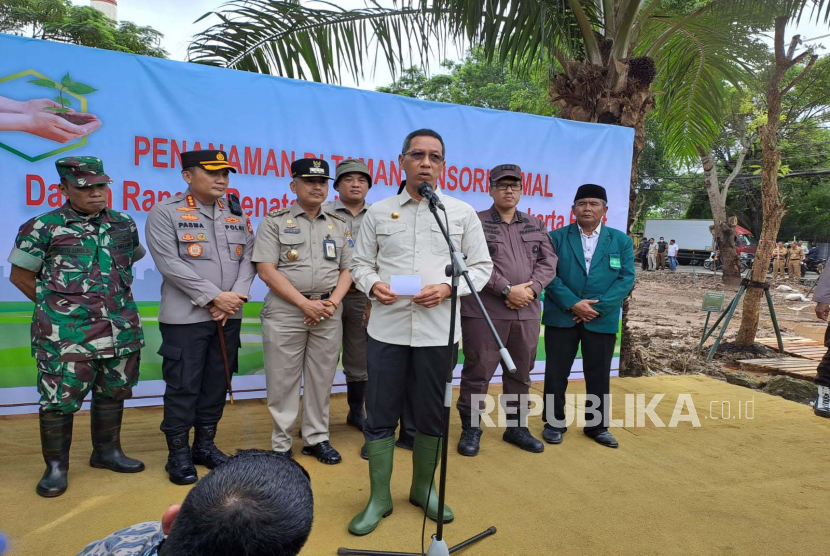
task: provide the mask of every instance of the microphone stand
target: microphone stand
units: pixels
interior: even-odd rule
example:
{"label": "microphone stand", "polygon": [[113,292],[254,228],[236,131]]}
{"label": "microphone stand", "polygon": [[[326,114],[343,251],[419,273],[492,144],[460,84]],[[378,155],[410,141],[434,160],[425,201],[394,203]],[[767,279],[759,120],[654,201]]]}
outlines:
{"label": "microphone stand", "polygon": [[450,254],[450,262],[445,269],[446,276],[451,277],[451,310],[448,347],[450,354],[450,360],[447,371],[444,399],[441,464],[438,493],[438,501],[436,533],[432,535],[430,544],[426,554],[418,553],[384,551],[354,550],[340,547],[336,553],[340,556],[448,556],[486,537],[496,533],[496,528],[492,526],[480,533],[454,546],[448,547],[443,535],[443,513],[445,505],[445,498],[448,455],[449,425],[452,399],[453,372],[458,360],[453,358],[455,342],[454,336],[460,277],[463,276],[498,346],[504,367],[511,373],[516,373],[516,367],[508,351],[501,340],[487,312],[469,275],[469,269],[465,263],[466,255],[456,250],[446,228],[439,215],[435,197],[428,197],[429,207],[448,245]]}

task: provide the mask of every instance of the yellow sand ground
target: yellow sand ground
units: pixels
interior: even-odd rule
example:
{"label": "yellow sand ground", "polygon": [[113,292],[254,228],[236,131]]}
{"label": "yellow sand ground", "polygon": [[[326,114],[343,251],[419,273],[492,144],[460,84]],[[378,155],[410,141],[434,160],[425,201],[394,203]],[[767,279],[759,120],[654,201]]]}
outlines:
{"label": "yellow sand ground", "polygon": [[[827,508],[830,497],[830,420],[815,417],[809,407],[699,376],[628,379],[612,379],[615,419],[625,416],[621,394],[666,394],[655,411],[668,425],[679,394],[691,394],[701,425],[698,429],[683,421],[675,428],[657,428],[647,418],[645,426],[613,429],[622,446],[616,451],[596,445],[573,425],[560,446],[547,446],[544,454],[529,454],[501,441],[501,430],[485,430],[480,456],[466,459],[454,452],[460,428],[454,409],[451,436],[448,501],[457,518],[444,531],[451,545],[494,525],[498,533],[459,553],[485,555],[617,554],[806,554],[828,540]],[[10,538],[12,556],[74,555],[89,542],[130,524],[159,518],[169,504],[181,502],[188,489],[170,484],[163,469],[166,456],[164,438],[157,428],[162,415],[159,408],[128,409],[122,440],[128,454],[144,460],[147,470],[132,476],[89,468],[89,416],[76,416],[69,491],[62,497],[49,500],[38,497],[33,489],[42,472],[36,416],[0,420],[0,530]],[[393,489],[396,510],[370,536],[359,538],[348,535],[347,522],[364,507],[368,494],[367,464],[357,456],[363,437],[344,423],[347,408],[344,395],[335,395],[332,404],[332,442],[345,455],[343,464],[327,467],[306,456],[296,456],[311,474],[316,503],[314,529],[303,555],[334,555],[340,546],[378,550],[420,551],[422,514],[407,502],[411,467],[410,451],[396,450]],[[269,446],[270,418],[263,401],[245,401],[226,407],[217,442],[224,450]],[[541,435],[540,417],[532,417],[531,431]],[[743,404],[754,399],[754,413],[747,419]],[[573,393],[585,392],[582,382],[571,385]],[[730,402],[732,419],[723,419],[727,412],[724,402]]]}

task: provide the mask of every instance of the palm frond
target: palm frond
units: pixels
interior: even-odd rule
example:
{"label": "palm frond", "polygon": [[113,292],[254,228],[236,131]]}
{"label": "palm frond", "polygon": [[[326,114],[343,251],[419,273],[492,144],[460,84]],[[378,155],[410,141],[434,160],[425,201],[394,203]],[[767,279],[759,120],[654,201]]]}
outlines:
{"label": "palm frond", "polygon": [[[400,69],[418,63],[426,68],[431,52],[441,51],[450,44],[466,44],[482,47],[488,61],[498,60],[522,71],[531,68],[538,57],[580,59],[587,56],[579,21],[569,6],[569,0],[401,0],[392,8],[383,8],[373,1],[371,7],[346,11],[329,2],[317,2],[326,7],[314,9],[291,2],[272,0],[232,0],[201,18],[214,17],[220,21],[194,37],[188,51],[189,61],[251,71],[319,81],[339,82],[345,73],[358,80],[364,77],[364,63],[374,50],[375,58],[384,58],[394,76]],[[592,30],[601,27],[597,6],[586,1],[580,20]]]}
{"label": "palm frond", "polygon": [[[741,55],[753,49],[766,50],[762,44],[753,41],[750,29],[742,25],[726,22],[711,14],[684,25],[683,29],[666,42],[655,56],[659,71],[654,87],[657,94],[655,116],[659,122],[666,139],[667,155],[678,162],[691,162],[698,159],[698,147],[709,149],[721,132],[725,115],[725,88],[729,82],[739,88],[754,68]],[[660,25],[667,29],[674,24],[673,18],[655,17],[653,23],[643,32],[644,46],[652,37],[661,35]]]}

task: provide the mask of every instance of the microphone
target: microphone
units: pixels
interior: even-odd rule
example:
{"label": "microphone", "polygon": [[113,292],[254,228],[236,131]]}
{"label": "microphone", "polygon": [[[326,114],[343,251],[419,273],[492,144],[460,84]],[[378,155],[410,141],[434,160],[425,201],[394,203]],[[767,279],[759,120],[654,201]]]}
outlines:
{"label": "microphone", "polygon": [[417,191],[420,196],[425,198],[432,204],[442,210],[446,210],[439,198],[430,185],[430,184],[424,181],[418,186]]}

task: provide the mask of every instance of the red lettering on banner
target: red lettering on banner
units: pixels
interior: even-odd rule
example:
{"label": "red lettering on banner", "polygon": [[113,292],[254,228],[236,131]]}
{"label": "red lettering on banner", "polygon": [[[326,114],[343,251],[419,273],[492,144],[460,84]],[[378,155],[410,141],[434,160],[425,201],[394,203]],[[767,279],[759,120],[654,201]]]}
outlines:
{"label": "red lettering on banner", "polygon": [[361,159],[366,165],[370,175],[374,177],[374,160],[371,158],[367,160]]}
{"label": "red lettering on banner", "polygon": [[284,194],[282,200],[282,207],[285,208],[289,206],[289,201],[287,195],[288,194]]}
{"label": "red lettering on banner", "polygon": [[194,152],[195,151],[202,150],[202,147],[200,142],[198,141],[197,140],[193,147]]}
{"label": "red lettering on banner", "polygon": [[484,185],[483,181],[485,176],[484,170],[477,168],[474,171],[473,186],[472,190],[475,191],[480,188],[481,191],[484,191]]}
{"label": "red lettering on banner", "polygon": [[450,166],[447,171],[447,175],[448,179],[446,185],[446,189],[453,191],[458,187],[458,168],[455,166]]}
{"label": "red lettering on banner", "polygon": [[171,197],[171,193],[167,191],[160,191],[158,194],[157,198],[157,202],[159,202],[163,201],[163,200]]}
{"label": "red lettering on banner", "polygon": [[238,172],[243,172],[239,160],[239,153],[237,148],[234,144],[229,151],[228,158],[228,164],[234,167]]}
{"label": "red lettering on banner", "polygon": [[244,174],[253,174],[260,175],[262,172],[261,166],[262,156],[262,149],[258,148],[254,151],[249,147],[244,147]]}
{"label": "red lettering on banner", "polygon": [[[31,174],[26,174],[26,206],[36,206],[41,205],[44,201],[46,193],[46,189],[44,180],[40,176]],[[37,199],[33,195],[33,185],[36,184],[37,192]]]}
{"label": "red lettering on banner", "polygon": [[180,161],[181,152],[187,152],[187,142],[182,140],[182,145],[180,149],[176,140],[171,138],[170,145],[170,168],[176,168],[176,167]]}
{"label": "red lettering on banner", "polygon": [[[258,216],[263,215],[268,213],[268,199],[264,197],[255,197],[255,214]],[[260,204],[262,208],[260,209]]]}
{"label": "red lettering on banner", "polygon": [[553,197],[553,193],[552,193],[548,191],[549,179],[549,177],[546,173],[545,177],[544,192],[544,196],[547,197]]}
{"label": "red lettering on banner", "polygon": [[345,157],[337,155],[332,155],[331,158],[334,168],[331,168],[334,170],[339,163],[344,160]]}
{"label": "red lettering on banner", "polygon": [[58,184],[51,184],[47,189],[52,193],[48,196],[47,203],[50,207],[59,207],[63,205],[65,201],[64,195],[60,192]]}
{"label": "red lettering on banner", "polygon": [[380,160],[378,166],[377,172],[375,176],[374,183],[378,183],[382,182],[387,185],[389,184],[387,176],[386,169],[385,161]]}
{"label": "red lettering on banner", "polygon": [[168,167],[167,163],[160,160],[159,157],[162,156],[166,156],[168,153],[168,151],[160,147],[165,146],[169,143],[167,139],[158,138],[154,138],[152,142],[153,149],[153,153],[152,162],[153,167],[162,168],[166,168]]}
{"label": "red lettering on banner", "polygon": [[572,211],[571,209],[569,218],[570,222],[568,223],[572,223],[576,222],[576,219],[574,215],[573,210]]}
{"label": "red lettering on banner", "polygon": [[[399,186],[401,182],[402,178],[402,169],[397,166],[394,161],[390,161],[389,168],[389,179],[390,185]],[[446,170],[442,171],[442,180],[444,175]]]}
{"label": "red lettering on banner", "polygon": [[290,159],[287,152],[283,150],[281,153],[280,171],[281,175],[286,177],[291,176],[293,177],[290,169],[291,165],[295,159],[295,155],[294,151],[291,151]]}
{"label": "red lettering on banner", "polygon": [[251,209],[253,208],[253,201],[250,196],[246,196],[241,199],[241,205],[243,210],[249,217],[252,216],[253,212]]}
{"label": "red lettering on banner", "polygon": [[272,198],[271,200],[271,204],[268,208],[268,212],[272,212],[271,211],[280,209],[281,205],[280,200],[276,198]]}
{"label": "red lettering on banner", "polygon": [[537,193],[541,196],[543,192],[542,191],[542,187],[541,176],[537,174],[534,181],[533,190],[532,195],[536,195]]}
{"label": "red lettering on banner", "polygon": [[126,211],[129,210],[128,202],[132,202],[135,211],[139,211],[140,209],[136,199],[140,191],[140,187],[138,183],[133,181],[124,181],[123,192],[123,206],[122,210]]}
{"label": "red lettering on banner", "polygon": [[[470,168],[466,167],[461,169],[459,176],[459,186],[462,191],[469,191],[472,184],[472,172]],[[465,174],[468,176],[467,182],[465,185]]]}
{"label": "red lettering on banner", "polygon": [[523,191],[523,195],[531,195],[532,179],[533,175],[530,173],[524,173],[523,171],[522,175]]}
{"label": "red lettering on banner", "polygon": [[141,156],[147,155],[150,151],[150,142],[147,137],[135,136],[134,141],[134,165],[137,166],[139,165]]}
{"label": "red lettering on banner", "polygon": [[262,173],[266,177],[269,171],[273,171],[275,177],[280,177],[280,173],[275,153],[273,149],[269,149],[266,160]]}

